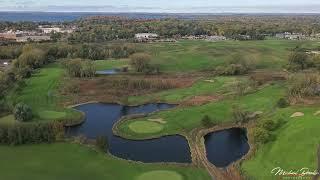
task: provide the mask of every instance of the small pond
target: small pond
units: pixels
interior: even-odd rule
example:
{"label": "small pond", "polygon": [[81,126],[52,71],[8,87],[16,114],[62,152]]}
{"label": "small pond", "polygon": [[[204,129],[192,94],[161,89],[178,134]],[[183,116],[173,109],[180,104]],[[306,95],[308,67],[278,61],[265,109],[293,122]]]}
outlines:
{"label": "small pond", "polygon": [[249,145],[247,141],[246,131],[245,129],[237,128],[231,128],[233,129],[228,129],[215,132],[213,132],[205,136],[205,144],[207,153],[207,157],[209,161],[213,164],[218,167],[225,167],[237,160],[238,160],[246,154],[248,153],[249,149]]}
{"label": "small pond", "polygon": [[99,75],[111,75],[118,74],[120,70],[118,69],[108,69],[106,70],[96,71],[96,74]]}
{"label": "small pond", "polygon": [[87,104],[76,107],[76,109],[86,113],[86,119],[84,123],[78,126],[67,128],[67,134],[71,136],[83,135],[88,138],[93,139],[99,136],[103,135],[108,137],[109,149],[110,153],[120,158],[144,162],[177,162],[182,163],[191,162],[191,157],[187,140],[181,136],[170,136],[149,140],[129,140],[113,135],[112,128],[114,124],[123,116],[132,114],[149,113],[159,110],[167,109],[175,107],[175,105],[163,104],[149,104],[131,107],[129,106],[124,106],[117,104],[113,104],[94,103],[90,104]]}

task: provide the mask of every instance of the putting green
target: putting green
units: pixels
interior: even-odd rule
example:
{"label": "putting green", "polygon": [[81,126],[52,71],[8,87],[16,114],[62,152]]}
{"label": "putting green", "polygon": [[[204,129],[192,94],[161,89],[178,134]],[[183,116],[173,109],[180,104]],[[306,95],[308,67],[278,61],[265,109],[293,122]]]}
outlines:
{"label": "putting green", "polygon": [[54,111],[44,110],[46,111],[40,111],[38,114],[41,119],[47,119],[45,120],[50,119],[50,120],[53,119],[60,119],[66,116],[66,112],[62,112]]}
{"label": "putting green", "polygon": [[156,122],[148,121],[135,121],[129,124],[130,131],[131,130],[136,133],[153,133],[161,131],[164,127],[162,124]]}
{"label": "putting green", "polygon": [[174,171],[160,170],[155,170],[157,171],[152,171],[144,173],[136,178],[136,180],[183,180],[183,176],[178,173]]}

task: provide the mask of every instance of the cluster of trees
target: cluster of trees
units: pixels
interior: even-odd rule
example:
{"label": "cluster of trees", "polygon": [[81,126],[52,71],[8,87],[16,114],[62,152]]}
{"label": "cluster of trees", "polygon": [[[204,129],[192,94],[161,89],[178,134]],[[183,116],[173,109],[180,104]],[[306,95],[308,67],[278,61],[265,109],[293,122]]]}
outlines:
{"label": "cluster of trees", "polygon": [[31,120],[33,116],[31,107],[30,107],[27,105],[23,103],[18,103],[15,107],[13,111],[14,116],[17,121],[24,122]]}
{"label": "cluster of trees", "polygon": [[80,59],[79,58],[77,59],[66,60],[63,64],[66,69],[69,76],[74,77],[82,77],[80,78],[87,77],[94,77],[96,72],[96,69],[94,63],[90,60],[88,60]]}
{"label": "cluster of trees", "polygon": [[159,34],[160,36],[173,38],[178,36],[195,35],[223,35],[229,38],[233,38],[241,40],[248,40],[244,37],[239,35],[248,35],[252,39],[262,40],[266,35],[281,32],[300,32],[306,34],[318,33],[320,30],[319,20],[317,16],[287,16],[283,15],[275,16],[259,16],[232,15],[228,16],[214,16],[196,17],[192,20],[179,18],[158,19],[148,20],[119,18],[103,16],[83,19],[78,22],[79,31],[74,33],[69,37],[69,41],[76,42],[102,42],[119,39],[132,39],[136,33],[151,32]]}
{"label": "cluster of trees", "polygon": [[320,96],[320,74],[318,73],[299,73],[291,76],[289,79],[288,97],[289,97],[291,101],[295,99],[297,99],[305,97],[311,97]]}
{"label": "cluster of trees", "polygon": [[235,54],[237,55],[233,55],[227,64],[227,65],[215,67],[215,73],[219,75],[242,75],[247,73],[252,70],[256,69],[256,60],[251,57],[245,56],[241,54]]}
{"label": "cluster of trees", "polygon": [[149,54],[143,53],[136,53],[131,56],[130,57],[130,65],[134,68],[136,72],[141,72],[147,74],[158,74],[160,73],[160,69],[158,65],[153,64],[149,63],[151,62],[151,57]]}
{"label": "cluster of trees", "polygon": [[293,49],[289,57],[288,62],[289,60],[288,69],[294,71],[299,71],[307,69],[311,69],[311,68],[315,69],[320,70],[320,55],[316,54],[309,53],[309,55],[305,49],[297,47],[298,48]]}
{"label": "cluster of trees", "polygon": [[274,120],[270,119],[266,119],[259,121],[259,122],[253,131],[253,137],[254,141],[258,146],[266,143],[271,141],[275,139],[273,132],[282,126],[285,122],[283,119],[278,119]]}
{"label": "cluster of trees", "polygon": [[64,127],[62,123],[54,122],[52,123],[19,123],[12,125],[0,125],[0,144],[17,145],[25,144],[42,143],[49,143],[53,142],[57,140],[61,140],[64,136]]}

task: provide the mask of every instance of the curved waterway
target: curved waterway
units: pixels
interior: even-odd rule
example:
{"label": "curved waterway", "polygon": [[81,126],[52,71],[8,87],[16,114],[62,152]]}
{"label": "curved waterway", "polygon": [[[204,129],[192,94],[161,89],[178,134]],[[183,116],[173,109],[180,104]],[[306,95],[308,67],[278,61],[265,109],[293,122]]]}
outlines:
{"label": "curved waterway", "polygon": [[99,75],[112,75],[120,73],[119,72],[119,70],[117,69],[108,69],[106,70],[96,71],[96,74]]}
{"label": "curved waterway", "polygon": [[241,128],[233,128],[229,129],[213,132],[205,136],[205,143],[207,155],[208,160],[213,164],[218,167],[226,167],[236,160],[238,160],[246,154],[248,153],[250,146],[249,148],[248,140],[246,134],[246,130]]}
{"label": "curved waterway", "polygon": [[74,136],[82,135],[90,139],[94,139],[98,136],[102,135],[108,137],[109,149],[110,153],[120,158],[144,162],[177,162],[182,163],[191,162],[191,157],[189,147],[186,139],[181,136],[169,136],[148,140],[129,140],[113,135],[112,128],[115,123],[123,116],[128,115],[154,112],[154,111],[167,109],[175,107],[175,105],[163,104],[156,104],[156,103],[137,106],[125,106],[117,104],[91,103],[93,104],[87,104],[76,107],[75,109],[82,111],[86,114],[86,119],[84,123],[78,126],[71,127],[67,129],[67,135]]}

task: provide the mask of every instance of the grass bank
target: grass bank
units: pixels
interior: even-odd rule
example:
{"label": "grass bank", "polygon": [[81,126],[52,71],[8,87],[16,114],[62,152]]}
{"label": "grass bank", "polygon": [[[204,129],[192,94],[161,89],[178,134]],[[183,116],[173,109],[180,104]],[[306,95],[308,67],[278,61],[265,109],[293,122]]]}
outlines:
{"label": "grass bank", "polygon": [[[25,145],[16,147],[4,146],[0,146],[0,160],[7,163],[0,163],[1,175],[1,179],[20,180],[20,179],[29,180],[57,180],[68,180],[72,179],[83,180],[91,179],[100,180],[112,179],[119,180],[136,180],[149,174],[157,175],[161,177],[154,176],[153,179],[167,179],[174,174],[183,177],[183,180],[193,180],[197,179],[206,180],[210,180],[209,176],[205,170],[196,168],[189,166],[185,166],[158,164],[148,164],[138,163],[117,159],[104,153],[95,151],[90,148],[75,144],[58,143],[56,144]],[[163,171],[164,173],[159,173]]]}

